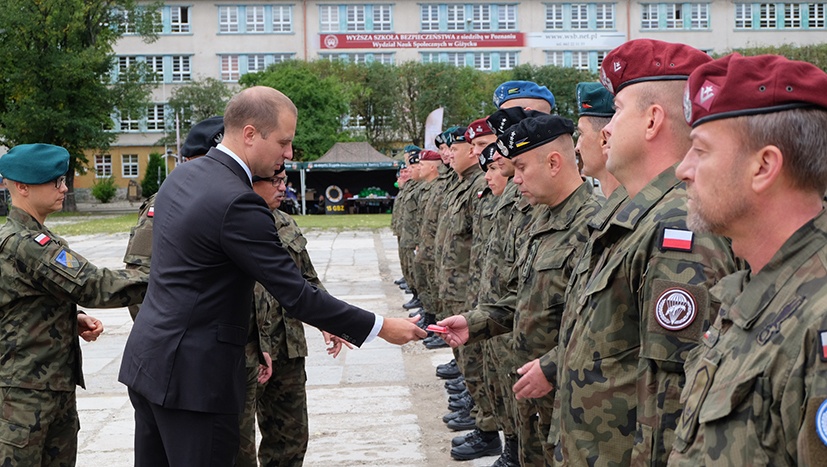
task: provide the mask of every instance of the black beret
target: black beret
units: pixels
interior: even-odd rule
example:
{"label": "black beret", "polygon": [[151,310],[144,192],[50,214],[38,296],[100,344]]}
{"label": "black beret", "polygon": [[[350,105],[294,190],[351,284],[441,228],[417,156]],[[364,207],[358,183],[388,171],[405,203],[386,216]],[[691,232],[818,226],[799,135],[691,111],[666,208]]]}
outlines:
{"label": "black beret", "polygon": [[466,130],[467,132],[467,127],[463,126],[459,126],[457,127],[453,127],[449,130],[447,143],[449,147],[454,143],[458,142],[467,143],[465,136]]}
{"label": "black beret", "polygon": [[497,143],[499,152],[505,157],[510,159],[555,140],[563,134],[573,135],[575,128],[571,120],[555,115],[544,114],[540,116],[525,119],[510,128],[503,134],[498,137]]}
{"label": "black beret", "polygon": [[408,162],[410,165],[417,164],[420,162],[420,156],[421,150],[417,149],[417,150],[410,152],[408,158]]}
{"label": "black beret", "polygon": [[435,146],[438,147],[446,143],[443,133],[441,133],[437,135],[434,140]]}
{"label": "black beret", "polygon": [[489,167],[494,161],[494,156],[498,151],[497,144],[498,143],[494,142],[485,147],[482,151],[479,156],[479,164],[483,171],[487,171]]}
{"label": "black beret", "polygon": [[224,128],[223,117],[215,116],[204,120],[193,126],[188,134],[180,151],[180,155],[186,158],[190,158],[206,154],[210,149],[216,146],[222,141],[224,133]]}
{"label": "black beret", "polygon": [[513,108],[501,109],[495,112],[488,117],[487,122],[490,127],[497,136],[501,135],[509,128],[514,125],[527,118],[535,117],[548,114],[533,110],[526,110],[521,107],[511,107]]}

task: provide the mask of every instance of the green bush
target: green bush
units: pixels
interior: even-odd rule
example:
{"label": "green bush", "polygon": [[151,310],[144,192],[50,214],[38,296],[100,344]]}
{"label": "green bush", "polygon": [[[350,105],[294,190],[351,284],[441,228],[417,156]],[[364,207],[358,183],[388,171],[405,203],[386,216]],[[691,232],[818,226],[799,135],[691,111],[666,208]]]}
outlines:
{"label": "green bush", "polygon": [[110,176],[99,180],[94,183],[91,191],[93,196],[102,203],[108,203],[115,197],[117,190],[114,177]]}
{"label": "green bush", "polygon": [[146,198],[156,193],[165,179],[166,173],[164,166],[164,161],[161,154],[154,152],[149,155],[149,160],[145,174],[145,175],[141,183],[142,196]]}

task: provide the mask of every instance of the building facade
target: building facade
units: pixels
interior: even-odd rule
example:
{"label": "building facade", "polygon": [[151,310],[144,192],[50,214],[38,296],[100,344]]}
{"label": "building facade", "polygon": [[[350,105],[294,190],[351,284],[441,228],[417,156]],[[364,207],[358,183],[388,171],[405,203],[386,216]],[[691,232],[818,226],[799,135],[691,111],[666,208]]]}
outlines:
{"label": "building facade", "polygon": [[526,1],[504,2],[461,1],[255,1],[223,2],[191,0],[162,6],[160,38],[151,44],[143,41],[128,24],[121,25],[126,33],[116,46],[118,73],[138,62],[144,62],[159,76],[146,117],[114,116],[118,139],[107,154],[90,154],[90,173],[76,178],[76,187],[90,187],[97,177],[115,176],[119,188],[143,176],[150,152],[175,152],[175,147],[160,147],[155,144],[175,127],[165,106],[172,91],[192,80],[213,77],[234,87],[242,74],[262,70],[271,64],[290,59],[324,59],[363,62],[403,63],[408,61],[441,62],[493,71],[510,69],[520,64],[553,65],[596,71],[608,51],[628,40],[643,37],[690,44],[705,51],[719,53],[735,48],[787,44],[805,45],[822,42],[827,31],[827,2],[761,3],[734,1],[655,2],[631,0],[590,2]]}

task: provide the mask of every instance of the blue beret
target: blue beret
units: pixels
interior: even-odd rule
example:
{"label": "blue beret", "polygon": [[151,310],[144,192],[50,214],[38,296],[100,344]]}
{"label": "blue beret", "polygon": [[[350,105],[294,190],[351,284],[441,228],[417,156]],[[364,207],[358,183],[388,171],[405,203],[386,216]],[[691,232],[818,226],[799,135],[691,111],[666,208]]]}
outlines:
{"label": "blue beret", "polygon": [[615,112],[613,105],[613,96],[600,82],[582,82],[577,84],[576,93],[579,116],[612,117]]}
{"label": "blue beret", "polygon": [[13,147],[6,154],[0,158],[0,173],[4,178],[26,184],[44,184],[66,174],[69,167],[69,153],[65,148],[48,144],[24,144]]}
{"label": "blue beret", "polygon": [[507,81],[499,86],[494,92],[493,101],[494,105],[498,108],[504,103],[512,99],[541,99],[546,101],[550,104],[551,108],[555,108],[555,98],[548,88],[529,81]]}
{"label": "blue beret", "polygon": [[572,135],[575,130],[574,124],[571,120],[555,115],[545,115],[524,119],[499,136],[497,141],[498,151],[505,157],[510,159],[553,141],[564,134]]}
{"label": "blue beret", "polygon": [[190,158],[206,154],[211,148],[216,146],[222,141],[224,133],[224,128],[223,117],[215,116],[204,120],[193,126],[188,134],[180,151],[180,155],[186,158]]}
{"label": "blue beret", "polygon": [[404,147],[403,151],[407,153],[409,153],[421,151],[421,148],[417,146],[412,144],[409,144]]}

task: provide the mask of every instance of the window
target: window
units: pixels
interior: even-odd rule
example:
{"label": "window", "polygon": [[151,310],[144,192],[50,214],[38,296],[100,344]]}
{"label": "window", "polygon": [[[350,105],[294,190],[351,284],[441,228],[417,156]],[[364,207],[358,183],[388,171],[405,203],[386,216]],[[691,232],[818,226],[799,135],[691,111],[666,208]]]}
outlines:
{"label": "window", "polygon": [[776,4],[767,3],[765,4],[759,4],[759,28],[777,28],[777,23]]}
{"label": "window", "polygon": [[222,33],[235,33],[239,32],[239,8],[236,6],[219,6],[219,31]]}
{"label": "window", "polygon": [[752,4],[735,3],[735,27],[738,29],[745,29],[752,28],[753,23],[752,16]]}
{"label": "window", "polygon": [[564,67],[564,52],[560,51],[546,51],[546,64],[559,67]]}
{"label": "window", "polygon": [[563,4],[547,4],[546,7],[546,21],[545,28],[549,30],[559,30],[564,28],[563,17]]}
{"label": "window", "polygon": [[261,33],[265,32],[265,11],[264,6],[246,6],[246,32],[251,33]]}
{"label": "window", "polygon": [[589,51],[573,51],[572,54],[572,67],[581,70],[589,71]]}
{"label": "window", "polygon": [[808,28],[825,28],[825,11],[827,4],[823,3],[809,3]]}
{"label": "window", "polygon": [[170,6],[170,28],[171,33],[190,33],[189,7],[183,6]]}
{"label": "window", "polygon": [[607,51],[599,51],[596,53],[597,59],[597,69],[600,69],[602,65],[603,61],[608,53]]}
{"label": "window", "polygon": [[666,10],[666,29],[683,29],[683,21],[682,8],[681,4],[665,4]]}
{"label": "window", "polygon": [[424,52],[422,53],[421,54],[421,63],[438,63],[439,61],[439,53],[437,52]]}
{"label": "window", "polygon": [[273,9],[273,32],[292,32],[292,6],[280,6],[276,5],[272,7]]}
{"label": "window", "polygon": [[288,53],[285,53],[281,54],[276,54],[273,56],[274,60],[274,63],[279,63],[283,62],[292,58],[292,54]]}
{"label": "window", "polygon": [[595,18],[596,18],[595,27],[597,29],[615,29],[614,12],[615,5],[610,3],[600,3],[595,5],[596,9],[596,13]]}
{"label": "window", "polygon": [[802,5],[798,3],[787,3],[783,5],[785,10],[784,21],[784,27],[792,29],[800,29],[802,25]]}
{"label": "window", "polygon": [[492,70],[491,59],[491,54],[487,52],[478,52],[473,54],[474,62],[474,68],[478,70],[488,71]]}
{"label": "window", "polygon": [[481,5],[472,5],[471,29],[475,31],[491,30],[491,5],[487,4],[483,4]]}
{"label": "window", "polygon": [[188,56],[172,56],[172,82],[185,82],[191,80],[190,57]]}
{"label": "window", "polygon": [[125,81],[129,68],[133,66],[137,63],[137,57],[131,56],[118,56],[118,67],[119,81]]}
{"label": "window", "polygon": [[445,62],[455,66],[465,66],[465,53],[461,52],[450,52],[446,54],[446,58]]}
{"label": "window", "polygon": [[340,30],[339,19],[339,11],[338,6],[330,5],[320,5],[320,32],[337,32]]}
{"label": "window", "polygon": [[391,5],[373,5],[373,31],[392,31]]}
{"label": "window", "polygon": [[589,29],[588,4],[571,4],[571,29]]}
{"label": "window", "polygon": [[508,70],[512,69],[517,66],[517,52],[499,52],[499,70]]}
{"label": "window", "polygon": [[641,7],[642,16],[641,21],[641,29],[659,29],[659,19],[658,4],[642,4]]}
{"label": "window", "polygon": [[240,74],[239,55],[225,55],[221,57],[221,77],[222,81],[238,81]]}
{"label": "window", "polygon": [[389,65],[393,64],[393,53],[374,53],[373,56],[373,61],[376,62]]}
{"label": "window", "polygon": [[95,155],[95,164],[96,178],[104,178],[112,176],[112,170],[111,155],[108,154],[104,155]]}
{"label": "window", "polygon": [[146,56],[146,62],[147,70],[153,74],[155,80],[159,82],[163,82],[164,78],[163,56]]}
{"label": "window", "polygon": [[122,162],[122,177],[127,178],[137,178],[139,175],[139,160],[137,154],[125,154],[121,156]]}
{"label": "window", "polygon": [[465,31],[465,9],[464,5],[447,5],[447,31]]}
{"label": "window", "polygon": [[265,55],[260,54],[247,55],[247,72],[250,73],[262,71],[265,69]]}
{"label": "window", "polygon": [[119,119],[120,123],[119,127],[121,132],[128,132],[139,131],[139,119],[134,119],[128,114],[125,115],[121,114]]}
{"label": "window", "polygon": [[517,23],[516,19],[517,15],[517,5],[498,5],[498,27],[500,31],[517,31]]}
{"label": "window", "polygon": [[347,31],[366,31],[367,29],[365,11],[365,5],[348,5],[346,9],[347,17]]}
{"label": "window", "polygon": [[703,3],[699,4],[690,4],[691,9],[690,24],[690,29],[696,30],[709,29],[709,4]]}
{"label": "window", "polygon": [[439,5],[421,5],[420,8],[421,31],[440,31],[439,18]]}
{"label": "window", "polygon": [[132,21],[130,17],[130,13],[127,11],[119,9],[117,12],[120,16],[120,21],[119,28],[122,33],[126,35],[138,33],[135,25]]}
{"label": "window", "polygon": [[147,131],[159,131],[164,129],[164,104],[155,104],[147,107]]}

